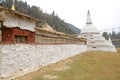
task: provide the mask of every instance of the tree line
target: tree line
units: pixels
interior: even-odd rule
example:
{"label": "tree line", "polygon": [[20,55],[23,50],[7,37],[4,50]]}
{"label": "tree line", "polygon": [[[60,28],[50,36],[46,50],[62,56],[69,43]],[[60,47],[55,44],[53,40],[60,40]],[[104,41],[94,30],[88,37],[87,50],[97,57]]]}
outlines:
{"label": "tree line", "polygon": [[[38,22],[37,23],[37,27],[39,27],[38,23],[39,25],[39,22],[46,23],[48,23],[51,27],[57,31],[62,32],[68,34],[76,34],[80,32],[77,32],[69,27],[69,24],[64,21],[65,20],[60,19],[58,15],[55,14],[55,11],[54,11],[50,14],[42,12],[44,11],[39,7],[35,6],[31,6],[26,3],[28,2],[24,2],[20,0],[14,0],[14,4],[16,9],[16,11],[23,13],[38,19],[40,21]],[[0,4],[0,6],[2,6],[6,8],[10,9],[13,3],[13,0],[2,0]]]}

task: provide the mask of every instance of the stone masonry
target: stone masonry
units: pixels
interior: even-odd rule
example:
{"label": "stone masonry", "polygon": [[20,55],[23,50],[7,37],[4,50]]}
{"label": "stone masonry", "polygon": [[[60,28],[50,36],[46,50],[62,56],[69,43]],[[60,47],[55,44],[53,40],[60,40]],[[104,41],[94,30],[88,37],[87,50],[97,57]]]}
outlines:
{"label": "stone masonry", "polygon": [[39,68],[47,65],[50,64],[57,62],[61,60],[63,60],[70,57],[81,53],[87,50],[86,45],[70,44],[66,44],[50,45],[43,45],[27,44],[6,44],[2,45],[1,43],[0,48],[0,78],[3,78],[14,75],[16,73],[17,73],[21,72],[26,74],[32,71],[36,68]]}

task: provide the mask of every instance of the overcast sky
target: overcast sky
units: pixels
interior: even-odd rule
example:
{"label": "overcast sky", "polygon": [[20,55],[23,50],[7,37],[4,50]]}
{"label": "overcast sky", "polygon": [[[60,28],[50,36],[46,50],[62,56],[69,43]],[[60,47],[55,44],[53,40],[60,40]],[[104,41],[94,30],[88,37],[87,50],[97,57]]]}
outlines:
{"label": "overcast sky", "polygon": [[57,13],[59,17],[67,22],[72,24],[81,29],[85,24],[87,15],[86,15],[89,8],[89,12],[90,11],[93,24],[100,30],[107,29],[115,27],[120,27],[120,0],[23,0],[21,1],[26,1],[28,4],[32,6],[33,5],[39,6],[44,12],[51,13],[52,13],[54,10],[56,14]]}

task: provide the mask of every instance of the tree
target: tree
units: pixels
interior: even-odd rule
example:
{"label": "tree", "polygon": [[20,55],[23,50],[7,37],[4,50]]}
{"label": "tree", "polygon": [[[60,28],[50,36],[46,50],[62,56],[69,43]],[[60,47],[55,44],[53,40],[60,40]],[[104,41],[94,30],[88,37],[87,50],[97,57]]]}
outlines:
{"label": "tree", "polygon": [[116,38],[116,34],[114,30],[113,29],[111,37],[114,39]]}
{"label": "tree", "polygon": [[55,11],[53,11],[52,14],[52,16],[55,16]]}
{"label": "tree", "polygon": [[107,40],[109,40],[109,36],[107,32],[104,32],[102,36]]}

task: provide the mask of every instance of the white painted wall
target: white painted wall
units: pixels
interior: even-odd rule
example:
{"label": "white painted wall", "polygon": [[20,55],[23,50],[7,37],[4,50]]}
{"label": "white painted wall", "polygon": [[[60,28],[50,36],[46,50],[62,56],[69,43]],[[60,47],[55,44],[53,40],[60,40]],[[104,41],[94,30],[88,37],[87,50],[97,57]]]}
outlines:
{"label": "white painted wall", "polygon": [[28,73],[34,69],[35,68],[43,67],[43,66],[63,60],[70,57],[81,53],[82,52],[86,51],[87,49],[86,45],[69,44],[49,45],[38,45],[22,44],[16,44],[2,45],[1,43],[0,48],[0,77],[5,77],[13,75],[15,73],[23,72]]}
{"label": "white painted wall", "polygon": [[104,46],[100,47],[100,46],[96,48],[93,48],[88,46],[87,49],[88,47],[88,51],[92,51],[90,50],[95,51],[99,51],[112,52],[116,52],[116,50],[114,46]]}
{"label": "white painted wall", "polygon": [[5,14],[4,12],[4,19],[5,17],[3,24],[8,27],[12,27],[10,28],[15,27],[20,27],[22,29],[30,30],[31,31],[35,31],[34,27],[35,29],[35,21],[28,19],[30,20],[20,17],[20,18],[14,15],[14,16],[10,14]]}
{"label": "white painted wall", "polygon": [[[111,41],[105,40],[105,38],[100,34],[86,33],[88,34],[81,34],[77,37],[81,37],[79,36],[86,38],[87,42],[86,40],[87,44],[87,50],[89,51],[93,50],[98,51],[102,51],[113,52],[117,52],[116,48],[115,47],[112,43]],[[85,35],[86,35],[86,36],[85,37]],[[95,47],[96,47],[96,48],[95,49]]]}

